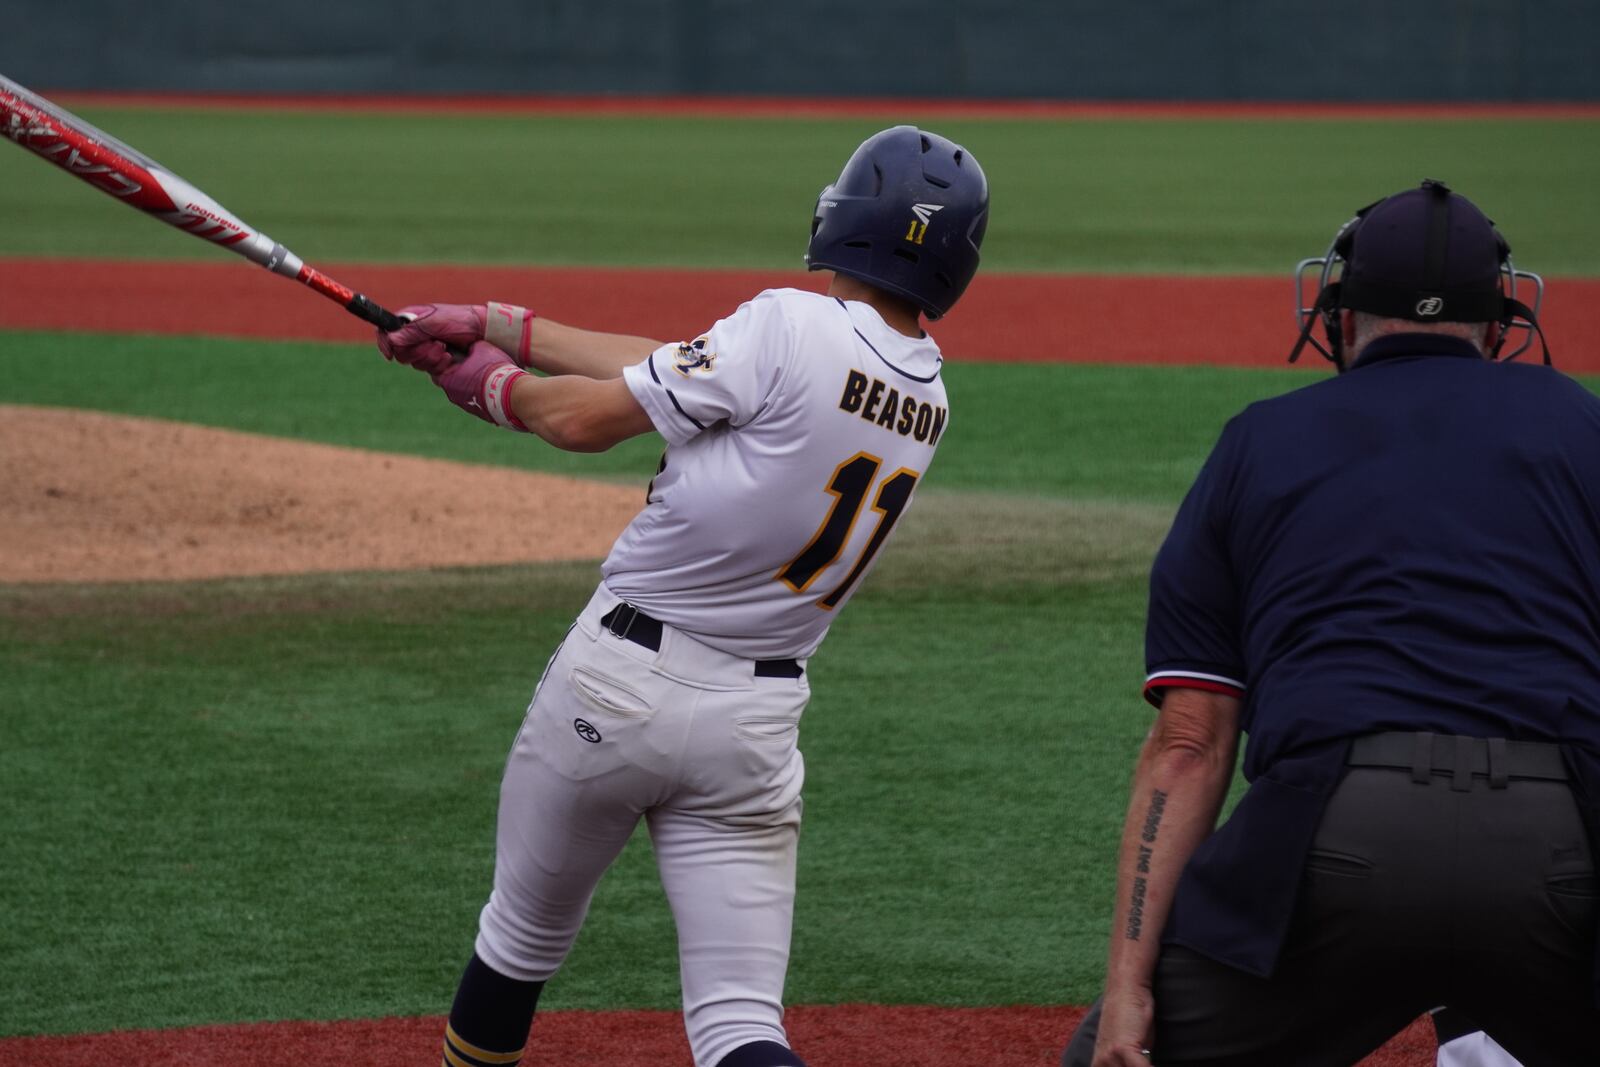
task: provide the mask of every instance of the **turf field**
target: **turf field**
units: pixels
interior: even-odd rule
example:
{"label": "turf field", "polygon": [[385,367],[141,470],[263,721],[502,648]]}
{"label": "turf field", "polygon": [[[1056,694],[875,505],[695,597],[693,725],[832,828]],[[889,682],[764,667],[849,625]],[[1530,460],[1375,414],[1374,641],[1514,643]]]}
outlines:
{"label": "turf field", "polygon": [[[994,211],[984,250],[985,269],[1008,271],[1273,273],[1326,248],[1333,227],[1361,205],[1430,176],[1447,180],[1493,210],[1521,260],[1551,274],[1592,275],[1600,215],[1600,121],[1575,119],[1477,118],[1452,121],[1244,120],[1041,121],[904,115],[833,120],[342,114],[84,108],[83,116],[166,165],[313,262],[364,261],[585,264],[679,267],[799,267],[805,223],[821,184],[831,179],[849,146],[892,121],[922,122],[972,148],[990,177]],[[64,180],[41,161],[14,151],[0,157],[0,254],[183,258],[228,256],[139,219],[88,185]]]}
{"label": "turf field", "polygon": [[[0,1037],[255,1020],[436,1014],[447,1006],[489,878],[498,772],[539,668],[597,578],[591,564],[155,585],[0,587],[0,837],[8,843],[0,890]],[[1144,573],[1178,499],[1225,419],[1246,402],[1313,380],[1284,370],[999,363],[947,365],[953,421],[915,510],[812,666],[814,697],[802,732],[809,779],[789,1001],[977,1006],[1087,1003],[1101,981],[1113,848],[1134,751],[1152,716],[1139,699]],[[811,201],[841,154],[883,122],[242,113],[106,108],[85,115],[179,171],[310,260],[784,268],[798,260]],[[1326,247],[1330,219],[1426,175],[1446,178],[1492,209],[1525,261],[1559,276],[1600,277],[1600,123],[1592,121],[956,121],[928,124],[966,143],[985,162],[995,193],[986,267],[1017,271],[1270,273]],[[0,402],[80,406],[386,450],[644,483],[660,443],[641,439],[604,456],[575,458],[466,420],[357,345],[0,331]],[[547,1009],[672,1008],[678,997],[671,922],[642,838],[607,877],[573,957],[542,1003]],[[0,256],[227,257],[124,208],[17,151],[0,151]]]}

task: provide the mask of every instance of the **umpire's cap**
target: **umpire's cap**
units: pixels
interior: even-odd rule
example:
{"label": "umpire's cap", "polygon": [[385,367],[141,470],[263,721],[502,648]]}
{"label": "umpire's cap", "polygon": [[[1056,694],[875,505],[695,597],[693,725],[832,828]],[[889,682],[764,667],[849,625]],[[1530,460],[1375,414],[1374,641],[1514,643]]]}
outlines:
{"label": "umpire's cap", "polygon": [[[1293,363],[1308,342],[1342,370],[1344,366],[1339,315],[1344,309],[1418,322],[1500,323],[1502,328],[1489,356],[1498,359],[1508,330],[1525,330],[1522,342],[1503,358],[1514,358],[1527,348],[1538,331],[1545,363],[1551,360],[1536,318],[1544,287],[1538,275],[1512,267],[1508,242],[1477,206],[1439,181],[1427,178],[1421,185],[1367,205],[1339,230],[1326,254],[1299,262],[1295,276],[1301,332],[1288,360]],[[1535,287],[1532,308],[1516,298],[1519,278]],[[1311,272],[1319,272],[1315,299],[1307,304],[1304,283]],[[1329,343],[1325,346],[1313,336],[1313,327],[1320,319]]]}
{"label": "umpire's cap", "polygon": [[1393,195],[1363,209],[1335,243],[1335,251],[1345,261],[1338,306],[1387,317],[1423,321],[1483,322],[1500,321],[1506,315],[1501,270],[1510,252],[1509,245],[1477,206],[1437,180],[1427,179],[1418,188]]}
{"label": "umpire's cap", "polygon": [[824,188],[817,201],[806,259],[809,270],[832,269],[908,299],[935,320],[958,300],[975,274],[988,219],[988,185],[982,169],[966,149],[943,137],[905,124],[872,135],[855,150],[835,182]]}

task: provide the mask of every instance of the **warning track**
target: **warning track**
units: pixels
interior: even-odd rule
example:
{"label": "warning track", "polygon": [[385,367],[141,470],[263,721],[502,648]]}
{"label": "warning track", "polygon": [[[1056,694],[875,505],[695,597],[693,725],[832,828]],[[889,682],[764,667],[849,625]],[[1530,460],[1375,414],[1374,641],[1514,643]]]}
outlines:
{"label": "warning track", "polygon": [[[1280,365],[1295,339],[1291,284],[1285,276],[1208,276],[985,274],[975,280],[959,308],[933,330],[948,358],[964,361],[1195,364],[1267,367]],[[0,258],[0,328],[362,342],[372,335],[359,321],[304,288],[241,263]],[[801,272],[320,264],[334,276],[393,309],[417,301],[521,303],[569,324],[672,340],[694,336],[757,292],[770,287],[819,288],[823,276]],[[1562,370],[1600,374],[1600,279],[1550,279],[1543,323]],[[1302,364],[1322,369],[1323,363],[1313,352]]]}
{"label": "warning track", "polygon": [[[224,1062],[232,1067],[347,1067],[351,1064],[426,1064],[438,1061],[444,1018],[427,1017],[330,1022],[265,1023],[0,1040],[0,1067],[79,1067],[86,1064],[114,1064],[118,1067],[201,1067]],[[1066,1038],[1083,1014],[1083,1008],[1027,1006],[976,1008],[841,1005],[789,1008],[784,1021],[792,1040],[813,1067],[858,1067],[873,1063],[914,1063],[937,1067],[1055,1067]],[[598,1063],[611,1067],[653,1067],[691,1062],[679,1014],[665,1011],[544,1012],[535,1021],[527,1065]],[[1432,1067],[1436,1051],[1430,1023],[1421,1019],[1362,1063],[1362,1067]]]}

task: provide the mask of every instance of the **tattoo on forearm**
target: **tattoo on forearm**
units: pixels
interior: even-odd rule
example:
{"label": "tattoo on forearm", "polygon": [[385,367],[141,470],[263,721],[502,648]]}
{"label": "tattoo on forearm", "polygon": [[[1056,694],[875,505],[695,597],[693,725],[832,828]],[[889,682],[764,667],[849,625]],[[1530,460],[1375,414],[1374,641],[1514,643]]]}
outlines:
{"label": "tattoo on forearm", "polygon": [[1132,883],[1130,906],[1125,932],[1125,939],[1137,941],[1141,936],[1146,898],[1147,882],[1145,877],[1149,872],[1151,859],[1167,797],[1164,791],[1154,789],[1144,823],[1136,863],[1136,873]]}
{"label": "tattoo on forearm", "polygon": [[1141,839],[1147,844],[1154,843],[1167,799],[1167,794],[1162,790],[1153,790],[1150,806],[1146,815]]}

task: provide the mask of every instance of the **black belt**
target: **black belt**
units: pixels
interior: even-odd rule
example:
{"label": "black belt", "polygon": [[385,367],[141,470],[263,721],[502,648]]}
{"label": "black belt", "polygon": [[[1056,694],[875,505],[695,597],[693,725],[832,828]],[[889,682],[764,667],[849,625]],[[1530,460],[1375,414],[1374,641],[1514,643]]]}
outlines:
{"label": "black belt", "polygon": [[[659,651],[662,643],[663,623],[645,614],[630,604],[620,603],[600,619],[600,625],[608,632],[619,638],[628,640],[654,651]],[[758,677],[797,678],[803,676],[803,669],[795,659],[754,660],[754,675]]]}
{"label": "black belt", "polygon": [[1349,766],[1408,769],[1417,784],[1427,783],[1435,773],[1452,776],[1452,789],[1470,790],[1472,776],[1487,778],[1492,788],[1504,788],[1509,778],[1565,781],[1570,778],[1558,744],[1518,741],[1501,738],[1478,738],[1422,732],[1385,732],[1355,738],[1347,762]]}

